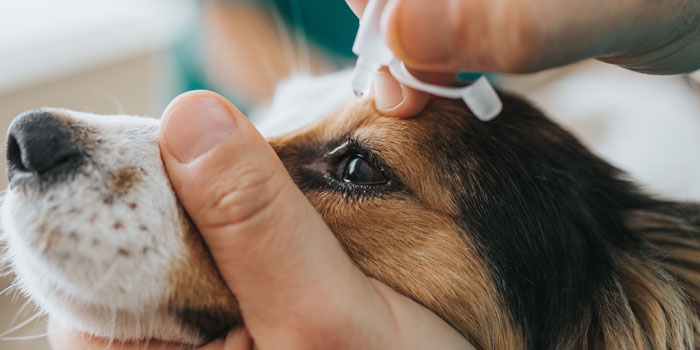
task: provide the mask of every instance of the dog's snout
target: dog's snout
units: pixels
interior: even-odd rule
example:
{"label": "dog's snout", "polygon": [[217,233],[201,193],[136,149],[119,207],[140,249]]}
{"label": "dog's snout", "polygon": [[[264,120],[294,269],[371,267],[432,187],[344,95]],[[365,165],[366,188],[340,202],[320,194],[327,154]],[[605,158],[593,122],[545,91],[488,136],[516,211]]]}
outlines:
{"label": "dog's snout", "polygon": [[8,175],[12,182],[12,177],[18,173],[31,173],[41,175],[51,173],[69,172],[78,166],[78,161],[81,157],[81,153],[78,147],[74,143],[71,136],[71,126],[59,117],[50,112],[38,110],[26,112],[15,119],[9,129],[7,139],[7,150],[6,154]]}

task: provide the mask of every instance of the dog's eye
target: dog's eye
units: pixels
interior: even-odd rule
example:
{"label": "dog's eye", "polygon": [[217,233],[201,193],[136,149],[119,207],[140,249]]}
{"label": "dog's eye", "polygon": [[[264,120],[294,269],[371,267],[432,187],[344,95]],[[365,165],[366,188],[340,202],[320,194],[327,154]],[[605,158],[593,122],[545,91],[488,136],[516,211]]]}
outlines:
{"label": "dog's eye", "polygon": [[377,166],[364,156],[357,154],[348,156],[342,167],[338,178],[345,182],[357,185],[380,185],[387,184],[389,180]]}

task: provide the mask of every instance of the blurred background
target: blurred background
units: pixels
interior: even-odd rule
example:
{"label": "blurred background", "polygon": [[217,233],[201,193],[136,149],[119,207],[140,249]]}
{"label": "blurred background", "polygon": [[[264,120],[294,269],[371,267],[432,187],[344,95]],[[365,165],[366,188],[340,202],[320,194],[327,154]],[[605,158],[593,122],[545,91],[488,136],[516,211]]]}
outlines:
{"label": "blurred background", "polygon": [[[243,110],[250,110],[269,101],[278,82],[294,73],[322,74],[348,67],[354,59],[350,50],[358,22],[342,0],[0,0],[0,124],[3,145],[5,131],[13,117],[24,111],[45,106],[68,108],[102,114],[126,114],[158,116],[170,100],[183,91],[202,88],[212,89],[228,97]],[[686,200],[700,200],[700,87],[687,76],[646,76],[594,61],[587,61],[572,66],[525,76],[491,75],[492,80],[502,88],[524,95],[577,135],[597,153],[628,172],[650,192],[661,196]],[[44,320],[40,317],[24,325],[37,311],[11,288],[11,276],[0,277],[0,350],[19,349],[48,349]],[[0,187],[7,187],[3,156],[0,161]]]}

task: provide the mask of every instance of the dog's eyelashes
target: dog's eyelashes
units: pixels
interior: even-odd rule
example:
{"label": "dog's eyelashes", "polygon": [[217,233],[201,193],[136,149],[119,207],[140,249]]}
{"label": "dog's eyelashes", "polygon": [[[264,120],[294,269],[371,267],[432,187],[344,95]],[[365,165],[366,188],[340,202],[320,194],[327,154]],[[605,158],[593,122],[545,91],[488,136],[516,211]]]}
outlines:
{"label": "dog's eyelashes", "polygon": [[324,173],[330,178],[341,183],[340,187],[345,191],[355,192],[359,189],[362,193],[367,194],[371,187],[378,187],[390,184],[390,178],[386,173],[381,165],[381,161],[376,160],[367,149],[363,147],[353,139],[347,140],[324,155],[322,159],[319,159],[311,163],[308,168]]}
{"label": "dog's eyelashes", "polygon": [[358,154],[352,154],[347,157],[338,176],[339,179],[347,183],[366,186],[371,185],[383,185],[388,183],[388,178],[370,159]]}

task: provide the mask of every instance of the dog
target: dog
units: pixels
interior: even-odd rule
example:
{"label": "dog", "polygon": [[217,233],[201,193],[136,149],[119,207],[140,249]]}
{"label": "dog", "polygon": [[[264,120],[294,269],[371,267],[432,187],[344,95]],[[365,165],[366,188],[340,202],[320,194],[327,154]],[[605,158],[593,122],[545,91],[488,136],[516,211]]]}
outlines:
{"label": "dog", "polygon": [[[643,193],[619,170],[592,154],[579,141],[522,99],[500,92],[505,110],[493,122],[479,122],[461,102],[433,99],[420,117],[402,120],[381,117],[369,100],[354,100],[298,130],[268,139],[299,188],[322,216],[353,261],[368,276],[376,278],[436,313],[480,349],[700,349],[700,205],[656,199]],[[40,109],[17,116],[7,134],[7,165],[10,184],[1,211],[6,254],[22,290],[58,321],[94,335],[119,340],[155,339],[195,346],[216,338],[242,322],[235,297],[227,288],[197,230],[179,204],[163,168],[157,142],[158,120],[125,116],[101,116],[60,109]]]}

